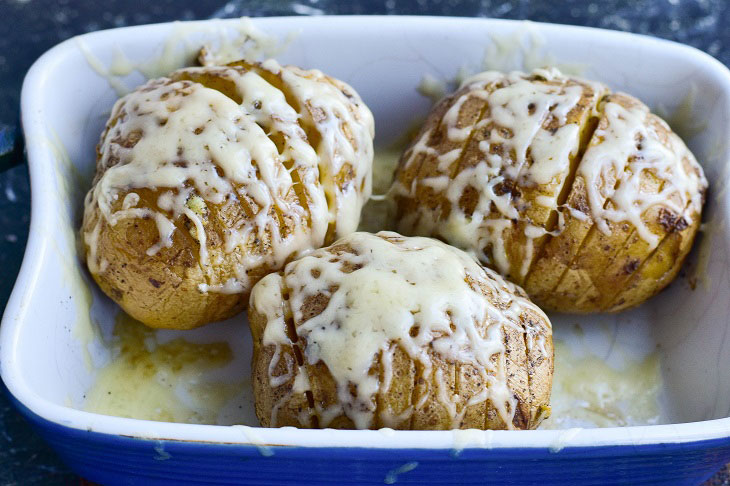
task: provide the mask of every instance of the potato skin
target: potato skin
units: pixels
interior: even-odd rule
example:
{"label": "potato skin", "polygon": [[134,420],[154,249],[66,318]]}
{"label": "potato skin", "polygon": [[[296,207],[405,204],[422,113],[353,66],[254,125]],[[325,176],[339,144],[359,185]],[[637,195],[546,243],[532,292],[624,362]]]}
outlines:
{"label": "potato skin", "polygon": [[[88,266],[99,287],[131,316],[154,328],[188,329],[233,316],[244,309],[253,283],[300,252],[323,245],[356,229],[360,208],[370,193],[373,126],[372,116],[352,88],[319,72],[275,65],[240,62],[231,65],[184,69],[142,86],[117,102],[97,148],[97,173],[86,201],[81,231]],[[178,154],[160,161],[154,170],[139,164],[134,152],[146,141],[146,132],[156,133],[155,119],[159,120],[159,132],[198,95],[210,98],[211,117],[175,120],[180,131]],[[146,171],[169,170],[171,165],[190,172],[187,180],[163,185],[138,181]],[[247,149],[253,159],[231,159],[223,145],[214,147],[209,132],[220,133]],[[105,187],[108,173],[132,168],[138,172],[128,177],[129,185]],[[326,124],[332,116],[340,119],[335,136],[326,140]],[[158,216],[174,229],[165,245]],[[313,88],[302,96],[291,85],[294,79]],[[223,199],[217,189],[206,194],[211,180],[228,192]],[[306,97],[318,92],[324,100],[320,105]],[[333,161],[327,154],[331,151],[340,157]],[[273,154],[269,161],[262,158],[267,153]],[[160,140],[161,153],[167,141]],[[270,194],[261,196],[261,187]],[[199,155],[209,150],[209,158]]]}
{"label": "potato skin", "polygon": [[[537,307],[526,304],[517,318],[510,318],[510,325],[501,326],[500,339],[503,351],[492,356],[493,365],[503,367],[505,380],[515,405],[511,423],[506,423],[490,400],[469,402],[484,391],[487,384],[476,365],[443,356],[433,348],[424,349],[434,372],[425,375],[422,361],[414,359],[401,344],[391,348],[391,365],[385,365],[382,356],[375,359],[368,373],[378,377],[378,389],[372,400],[374,415],[367,428],[377,429],[384,427],[407,430],[488,429],[535,429],[548,414],[553,370],[553,348],[549,321]],[[248,313],[254,348],[252,367],[256,414],[263,427],[294,426],[304,428],[334,428],[345,429],[364,428],[357,425],[357,412],[343,404],[335,373],[322,359],[311,363],[309,346],[315,346],[302,331],[309,321],[333,311],[331,301],[338,289],[337,279],[330,287],[332,292],[313,294],[298,285],[288,287],[286,282],[291,282],[298,262],[294,261],[281,272],[268,275],[255,286],[250,299]],[[310,257],[340,265],[345,273],[367,271],[369,265],[378,265],[378,252],[373,250],[373,263],[350,265],[347,261],[357,261],[366,252],[356,238],[378,238],[398,246],[410,240],[394,233],[381,232],[376,235],[355,233],[313,253]],[[523,291],[482,268],[488,279],[501,289],[497,294],[491,284],[474,280],[469,284],[497,309],[509,309],[511,299],[528,302]],[[274,342],[266,337],[276,331],[277,326],[285,326],[286,338]],[[410,264],[407,251],[402,257],[403,268]],[[443,389],[455,396],[450,400],[444,400]],[[302,308],[291,307],[298,301],[304,302]],[[338,329],[345,324],[329,323]],[[370,317],[378,320],[374,310]],[[354,340],[351,347],[359,347]]]}
{"label": "potato skin", "polygon": [[[707,183],[701,168],[679,137],[640,101],[624,93],[610,93],[604,85],[562,75],[556,71],[539,70],[529,74],[482,73],[489,82],[467,82],[459,91],[441,101],[432,111],[419,134],[401,159],[390,194],[396,205],[396,229],[404,234],[433,236],[477,254],[481,261],[522,287],[542,309],[571,313],[615,312],[638,305],[668,285],[676,275],[690,249],[701,219],[701,208]],[[544,115],[535,125],[526,114],[542,108]],[[552,137],[557,150],[547,151],[537,144]],[[541,167],[555,166],[556,170],[540,180]],[[523,132],[530,136],[526,145],[520,145]],[[599,175],[587,180],[588,172]],[[459,130],[469,134],[459,138]],[[575,96],[564,96],[571,89]]]}
{"label": "potato skin", "polygon": [[92,276],[102,290],[135,319],[155,328],[190,329],[204,323],[225,319],[243,310],[246,302],[240,294],[201,293],[197,285],[206,282],[204,273],[200,267],[197,247],[198,243],[186,231],[176,231],[173,237],[173,247],[161,249],[155,256],[147,256],[146,249],[158,242],[159,236],[155,223],[149,219],[124,219],[112,227],[96,211],[85,220],[85,228],[91,230],[100,218],[99,252],[104,255],[108,263],[104,272],[91,272]]}

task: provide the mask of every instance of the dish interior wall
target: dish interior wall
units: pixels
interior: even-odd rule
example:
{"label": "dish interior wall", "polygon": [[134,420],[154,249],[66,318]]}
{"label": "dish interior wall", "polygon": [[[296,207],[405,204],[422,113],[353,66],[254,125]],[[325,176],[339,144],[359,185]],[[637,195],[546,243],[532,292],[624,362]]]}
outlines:
{"label": "dish interior wall", "polygon": [[[377,146],[386,147],[428,112],[430,101],[416,91],[425,73],[449,81],[464,64],[475,70],[482,65],[486,47],[496,38],[522,43],[512,54],[495,52],[486,61],[501,69],[519,68],[527,61],[552,59],[581,70],[582,74],[639,97],[653,107],[672,113],[686,99],[688,86],[694,86],[696,95],[687,116],[676,119],[674,128],[684,137],[704,167],[711,185],[705,216],[705,226],[682,276],[671,287],[636,310],[609,316],[552,316],[556,337],[574,342],[576,323],[583,330],[582,345],[619,368],[626,358],[640,358],[658,349],[661,361],[666,422],[685,422],[730,416],[730,366],[730,339],[726,330],[730,306],[730,277],[728,270],[730,219],[726,190],[728,153],[727,140],[730,86],[720,70],[685,49],[675,49],[664,43],[566,28],[497,22],[489,29],[477,22],[464,20],[461,29],[445,29],[448,24],[435,22],[406,28],[396,19],[380,20],[366,36],[343,19],[323,30],[317,20],[292,26],[293,19],[257,19],[256,26],[282,37],[294,30],[300,31],[280,58],[284,62],[320,69],[353,85],[376,115]],[[112,330],[117,309],[91,282],[78,255],[76,231],[80,222],[83,198],[89,187],[95,162],[95,144],[118,94],[91,66],[79,43],[73,40],[55,51],[55,64],[45,74],[37,105],[44,108],[32,118],[41,125],[44,140],[28,140],[32,157],[43,167],[33,175],[33,185],[40,186],[39,178],[48,178],[50,190],[33,196],[45,200],[33,210],[48,212],[42,276],[38,276],[37,289],[24,304],[30,314],[19,336],[17,359],[28,383],[47,400],[80,409],[98,368],[111,358],[103,342]],[[98,32],[81,38],[84,47],[105,67],[112,63],[116,48],[135,64],[158,58],[169,39],[186,39],[192,46],[213,35],[205,29],[172,27]],[[249,372],[250,342],[243,316],[183,335],[190,340],[225,340],[238,343],[244,374]],[[137,72],[122,80],[129,87],[144,81]],[[166,341],[182,334],[166,331],[162,336]]]}

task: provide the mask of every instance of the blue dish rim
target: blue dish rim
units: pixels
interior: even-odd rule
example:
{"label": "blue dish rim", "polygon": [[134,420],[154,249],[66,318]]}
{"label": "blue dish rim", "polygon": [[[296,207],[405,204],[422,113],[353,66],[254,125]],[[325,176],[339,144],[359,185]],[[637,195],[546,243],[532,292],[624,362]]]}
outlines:
{"label": "blue dish rim", "polygon": [[[640,471],[657,484],[696,484],[710,477],[730,461],[730,437],[683,443],[657,443],[637,445],[591,446],[569,446],[557,451],[541,448],[521,447],[492,449],[467,447],[460,450],[450,449],[341,447],[260,446],[248,444],[146,439],[78,429],[47,420],[33,412],[9,394],[13,403],[74,471],[86,478],[105,484],[177,484],[184,479],[192,484],[202,484],[211,482],[211,471],[216,470],[222,483],[268,484],[267,474],[274,470],[288,482],[302,474],[302,467],[307,467],[310,477],[301,480],[303,485],[335,480],[379,483],[446,484],[449,480],[466,483],[476,481],[489,471],[495,481],[511,480],[511,484],[530,484],[532,478],[546,477],[542,484],[639,484],[642,478]],[[454,466],[460,475],[454,479]]]}

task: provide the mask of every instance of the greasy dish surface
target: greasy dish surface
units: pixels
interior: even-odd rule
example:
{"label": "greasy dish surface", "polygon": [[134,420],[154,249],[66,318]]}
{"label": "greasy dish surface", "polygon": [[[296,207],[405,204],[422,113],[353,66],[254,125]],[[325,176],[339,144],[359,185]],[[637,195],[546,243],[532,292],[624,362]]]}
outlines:
{"label": "greasy dish surface", "polygon": [[530,74],[485,72],[465,81],[459,91],[445,98],[432,111],[417,138],[402,157],[390,193],[397,205],[397,229],[404,234],[430,235],[477,254],[480,260],[524,288],[534,301],[545,309],[569,312],[615,311],[635,306],[665,287],[676,275],[698,230],[707,182],[700,166],[679,137],[640,101],[624,93],[612,93],[600,83],[565,76],[555,69],[539,69]]}
{"label": "greasy dish surface", "polygon": [[356,229],[362,205],[370,195],[374,126],[371,113],[351,87],[316,70],[306,71],[270,60],[256,65],[240,61],[227,66],[187,68],[148,82],[116,103],[97,149],[97,175],[86,199],[82,231],[88,267],[101,289],[133,317],[153,327],[185,329],[229,317],[243,309],[252,285],[266,273],[276,270],[299,252],[320,247]]}
{"label": "greasy dish surface", "polygon": [[283,271],[266,276],[253,289],[248,310],[254,344],[253,383],[257,415],[263,427],[292,426],[303,427],[425,429],[476,428],[480,429],[535,428],[548,413],[553,366],[551,323],[541,310],[529,301],[523,291],[460,250],[430,238],[403,237],[395,233],[383,232],[376,234],[354,233],[287,265]]}

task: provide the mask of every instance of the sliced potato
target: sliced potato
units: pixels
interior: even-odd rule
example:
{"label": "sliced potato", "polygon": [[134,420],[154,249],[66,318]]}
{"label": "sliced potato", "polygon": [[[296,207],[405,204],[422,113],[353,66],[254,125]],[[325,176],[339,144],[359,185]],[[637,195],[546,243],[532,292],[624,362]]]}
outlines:
{"label": "sliced potato", "polygon": [[[428,118],[421,132],[402,157],[390,193],[397,206],[397,229],[405,234],[435,236],[463,249],[472,251],[485,263],[525,289],[533,300],[546,309],[568,312],[614,311],[637,305],[666,286],[672,278],[663,278],[650,282],[637,282],[634,273],[650,261],[653,276],[674,276],[686,255],[699,222],[707,182],[698,163],[681,140],[639,100],[622,93],[610,93],[604,85],[566,76],[554,69],[540,69],[530,74],[485,72],[465,82],[460,90],[443,100]],[[462,124],[453,108],[474,97],[483,101],[479,120],[470,113]],[[673,228],[680,218],[691,231],[681,238]],[[466,139],[460,153],[452,149]],[[445,159],[458,161],[449,166]],[[662,243],[669,237],[673,243]]]}
{"label": "sliced potato", "polygon": [[317,248],[357,229],[361,208],[371,193],[373,117],[351,87],[320,72],[280,66],[271,60],[257,65],[240,61],[230,65],[183,69],[144,85],[117,101],[97,149],[97,175],[86,201],[82,231],[88,267],[101,288],[128,313],[151,327],[186,329],[231,316],[243,310],[252,285],[269,272],[277,270],[298,253]]}
{"label": "sliced potato", "polygon": [[[526,294],[461,251],[428,238],[405,238],[395,233],[382,232],[377,234],[355,233],[286,266],[284,271],[266,276],[253,288],[249,306],[254,346],[254,393],[258,418],[264,426],[330,427],[335,428],[382,428],[423,430],[464,428],[493,429],[534,429],[548,413],[553,367],[553,352],[550,323],[544,313],[527,299]],[[280,377],[291,348],[302,357],[294,376]],[[288,333],[283,332],[285,309],[292,309]],[[300,411],[305,396],[309,398],[309,412]]]}

